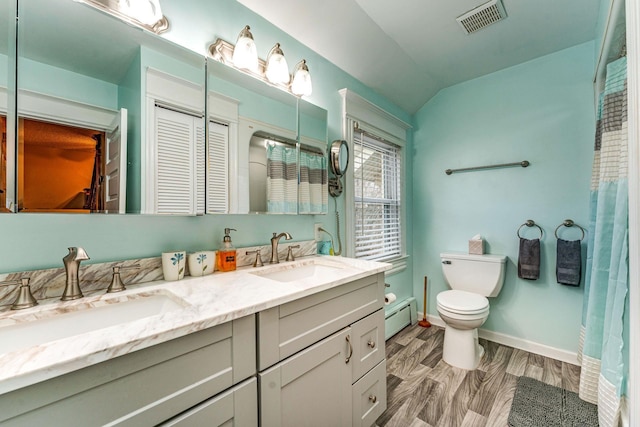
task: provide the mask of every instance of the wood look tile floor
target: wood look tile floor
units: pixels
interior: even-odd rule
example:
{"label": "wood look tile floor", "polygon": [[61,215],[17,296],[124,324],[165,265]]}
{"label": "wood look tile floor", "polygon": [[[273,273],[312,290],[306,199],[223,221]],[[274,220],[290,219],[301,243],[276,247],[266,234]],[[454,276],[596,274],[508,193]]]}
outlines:
{"label": "wood look tile floor", "polygon": [[436,326],[424,329],[417,324],[404,329],[386,342],[387,372],[387,409],[378,419],[376,425],[380,427],[402,426],[417,427],[459,426],[464,427],[506,427],[518,376],[524,375],[577,393],[581,367],[481,339],[485,354],[478,368],[472,371],[455,368],[442,361],[444,329]]}

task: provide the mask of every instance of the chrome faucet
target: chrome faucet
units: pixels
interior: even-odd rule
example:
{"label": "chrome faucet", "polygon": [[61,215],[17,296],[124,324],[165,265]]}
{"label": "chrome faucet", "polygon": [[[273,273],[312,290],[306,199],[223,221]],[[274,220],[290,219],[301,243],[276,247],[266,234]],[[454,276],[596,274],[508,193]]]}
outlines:
{"label": "chrome faucet", "polygon": [[287,240],[291,240],[292,236],[289,233],[285,232],[278,234],[274,232],[271,240],[271,244],[272,254],[270,264],[279,263],[278,248],[279,241],[283,236]]}
{"label": "chrome faucet", "polygon": [[66,272],[66,285],[61,300],[65,301],[77,299],[83,297],[83,295],[79,285],[79,267],[81,261],[90,259],[84,249],[80,247],[68,247],[69,252],[63,259]]}

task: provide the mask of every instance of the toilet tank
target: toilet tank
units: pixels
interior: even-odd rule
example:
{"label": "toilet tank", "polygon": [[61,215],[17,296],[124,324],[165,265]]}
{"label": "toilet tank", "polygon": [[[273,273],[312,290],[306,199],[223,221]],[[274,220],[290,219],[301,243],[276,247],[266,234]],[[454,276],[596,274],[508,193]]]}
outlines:
{"label": "toilet tank", "polygon": [[498,295],[502,287],[504,282],[506,262],[507,257],[502,255],[474,255],[463,253],[448,252],[440,254],[444,276],[451,289],[471,292],[488,297],[494,297]]}

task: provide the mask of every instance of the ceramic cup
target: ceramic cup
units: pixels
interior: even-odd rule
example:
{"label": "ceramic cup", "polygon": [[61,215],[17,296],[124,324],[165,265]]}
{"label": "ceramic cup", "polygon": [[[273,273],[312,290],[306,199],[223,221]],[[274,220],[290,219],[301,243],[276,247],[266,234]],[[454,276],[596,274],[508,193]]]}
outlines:
{"label": "ceramic cup", "polygon": [[199,252],[189,253],[188,256],[188,260],[189,272],[191,276],[202,276],[212,274],[214,270],[215,262],[215,251],[197,251]]}
{"label": "ceramic cup", "polygon": [[174,281],[182,279],[185,273],[186,257],[186,251],[171,251],[171,252],[162,252],[162,267],[164,280],[169,281]]}

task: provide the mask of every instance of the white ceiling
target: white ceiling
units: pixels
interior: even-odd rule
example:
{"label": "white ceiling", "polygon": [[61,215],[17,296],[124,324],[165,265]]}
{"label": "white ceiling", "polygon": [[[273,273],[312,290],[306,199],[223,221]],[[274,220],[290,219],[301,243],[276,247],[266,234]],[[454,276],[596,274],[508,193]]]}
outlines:
{"label": "white ceiling", "polygon": [[465,34],[456,21],[457,17],[487,1],[485,0],[237,0],[342,69],[389,99],[408,112],[413,114],[441,89],[471,79],[594,39],[600,0],[503,0],[508,18],[469,35]]}

